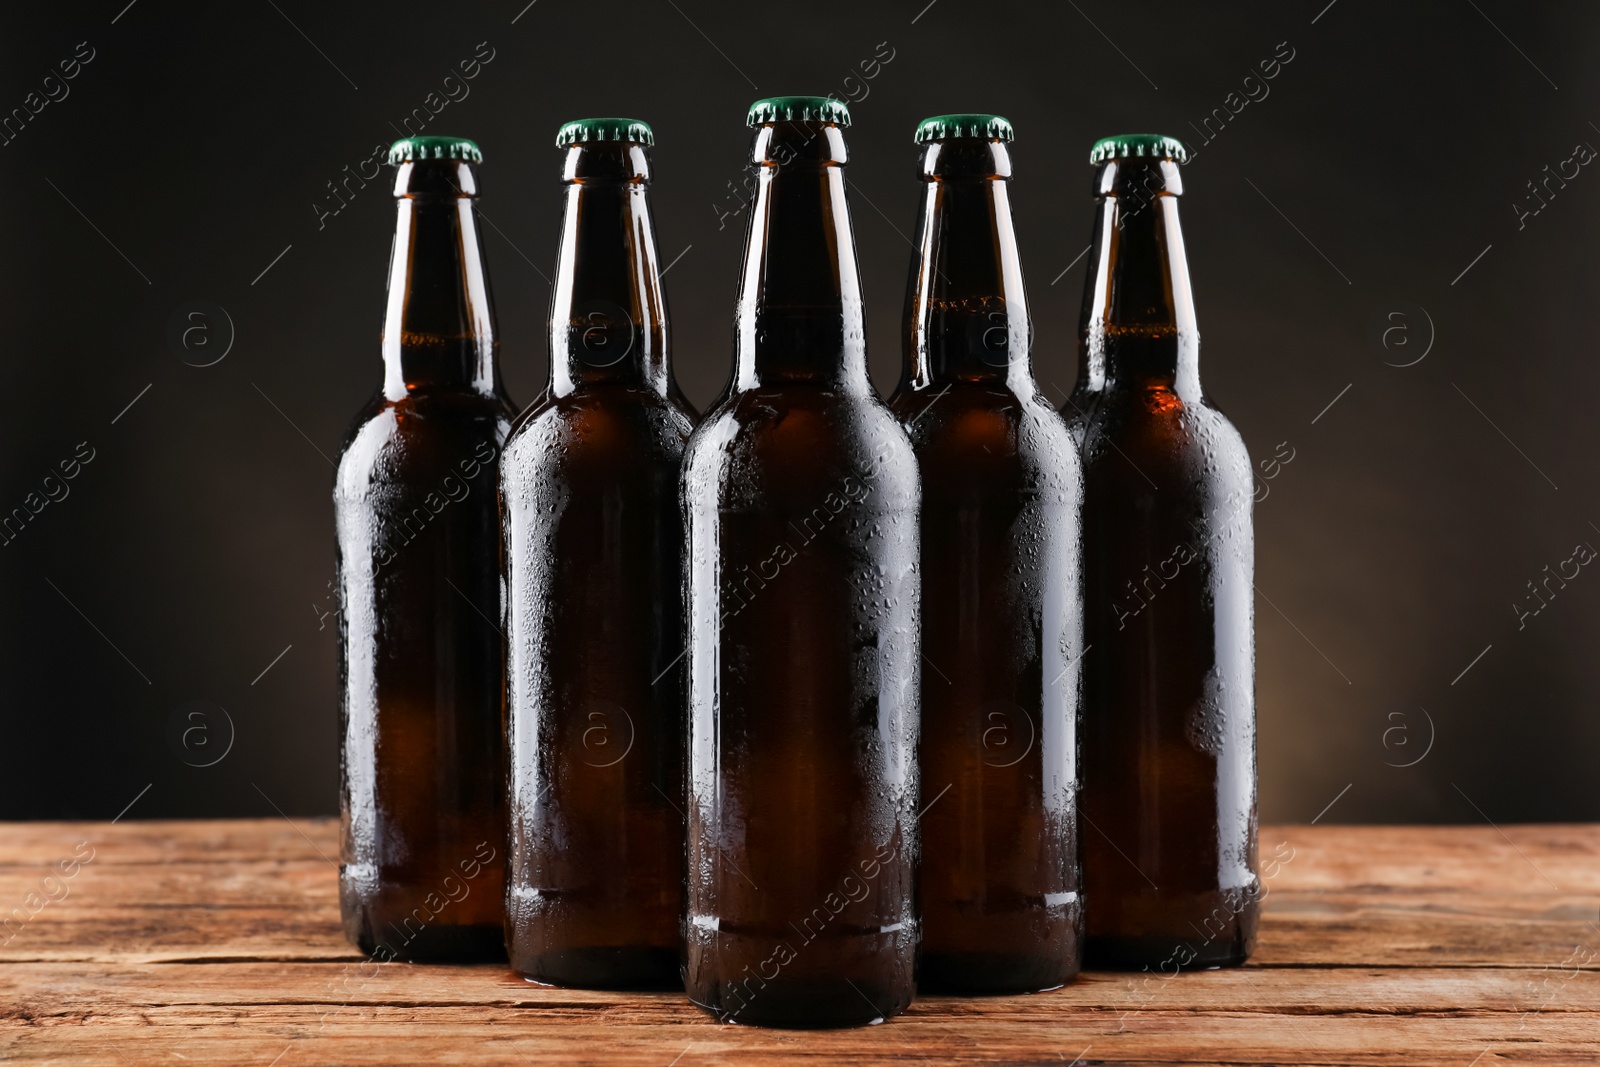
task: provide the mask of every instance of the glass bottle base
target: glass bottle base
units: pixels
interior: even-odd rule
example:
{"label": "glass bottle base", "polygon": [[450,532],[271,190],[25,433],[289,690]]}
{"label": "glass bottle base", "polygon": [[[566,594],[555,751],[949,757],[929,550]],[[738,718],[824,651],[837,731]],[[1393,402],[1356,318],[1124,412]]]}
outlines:
{"label": "glass bottle base", "polygon": [[1184,939],[1167,936],[1128,937],[1087,936],[1084,942],[1084,968],[1094,970],[1131,971],[1150,970],[1168,975],[1188,971],[1237,966],[1247,961],[1253,947],[1242,936],[1229,940],[1210,940],[1196,947],[1194,939]]}
{"label": "glass bottle base", "polygon": [[1077,962],[1044,956],[1012,953],[947,952],[931,953],[924,951],[919,961],[917,985],[918,991],[925,994],[998,995],[1041,992],[1061,987],[1074,979],[1079,969]]}
{"label": "glass bottle base", "polygon": [[561,987],[650,991],[682,990],[680,966],[681,953],[678,947],[664,948],[645,946],[599,946],[546,952],[535,956],[512,958],[512,969],[525,980],[539,984]]}
{"label": "glass bottle base", "polygon": [[835,1029],[879,1024],[909,1007],[910,993],[899,994],[878,984],[859,980],[836,979],[774,982],[758,989],[749,989],[746,983],[719,983],[706,995],[691,991],[689,1000],[724,1023],[784,1029]]}
{"label": "glass bottle base", "polygon": [[348,939],[367,956],[381,962],[456,963],[504,962],[506,958],[503,927],[497,924],[449,925],[435,923],[418,930],[402,932],[391,926],[388,930],[367,927]]}

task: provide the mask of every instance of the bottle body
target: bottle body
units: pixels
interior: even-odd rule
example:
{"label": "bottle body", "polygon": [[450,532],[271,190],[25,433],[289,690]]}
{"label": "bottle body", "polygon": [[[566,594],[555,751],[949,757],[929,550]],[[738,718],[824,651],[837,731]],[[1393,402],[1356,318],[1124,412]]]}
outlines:
{"label": "bottle body", "polygon": [[[1252,476],[1243,438],[1198,388],[1198,344],[1176,203],[1181,187],[1175,162],[1109,162],[1101,173],[1096,265],[1085,297],[1085,366],[1067,410],[1084,457],[1085,656],[1081,812],[1095,827],[1083,840],[1087,907],[1086,957],[1095,966],[1176,970],[1242,963],[1255,946],[1261,891],[1257,860],[1253,612]],[[1152,195],[1141,203],[1128,192],[1137,184]]]}
{"label": "bottle body", "polygon": [[670,381],[654,232],[645,193],[649,170],[641,145],[576,146],[569,152],[567,218],[551,316],[553,385],[514,430],[500,468],[507,580],[511,767],[507,943],[513,969],[532,981],[588,987],[665,988],[679,985],[683,860],[684,675],[683,538],[677,479],[694,415]]}
{"label": "bottle body", "polygon": [[510,741],[512,760],[507,945],[514,971],[539,982],[590,987],[666,988],[678,982],[682,870],[683,700],[682,520],[677,501],[679,466],[690,428],[689,413],[674,404],[593,390],[531,411],[508,446],[502,467],[508,604]]}
{"label": "bottle body", "polygon": [[[1242,963],[1253,949],[1259,920],[1253,685],[1251,475],[1248,456],[1235,429],[1216,410],[1190,403],[1176,419],[1165,397],[1107,398],[1085,431],[1084,555],[1086,584],[1084,691],[1082,812],[1101,832],[1086,832],[1083,842],[1088,907],[1086,952],[1092,965],[1117,967],[1204,967]],[[1165,491],[1156,490],[1127,468],[1135,463]]]}
{"label": "bottle body", "polygon": [[347,936],[364,952],[381,959],[438,960],[501,959],[505,815],[502,723],[503,649],[494,623],[499,601],[494,470],[511,414],[498,400],[439,395],[395,403],[381,402],[354,426],[339,464],[335,506],[342,605],[341,911]]}
{"label": "bottle body", "polygon": [[1003,141],[961,137],[934,141],[923,153],[924,190],[907,312],[905,379],[890,403],[911,436],[924,483],[921,522],[924,680],[919,765],[927,809],[923,815],[919,896],[923,925],[918,989],[970,993],[1023,992],[1051,988],[1071,980],[1079,969],[1082,928],[1075,801],[1081,619],[1079,536],[1081,473],[1076,446],[1063,420],[1039,395],[1028,366],[1031,331],[1006,190],[1011,164]]}
{"label": "bottle body", "polygon": [[[690,999],[726,1022],[795,1027],[860,1025],[896,1015],[912,1000],[918,927],[914,900],[917,782],[919,479],[909,441],[867,381],[859,277],[843,188],[844,141],[833,122],[766,122],[755,133],[757,189],[736,324],[737,352],[734,380],[689,441],[682,488],[688,547],[690,717],[684,981]],[[804,97],[809,114],[849,118],[838,102]]]}
{"label": "bottle body", "polygon": [[684,496],[689,548],[691,719],[685,984],[692,999],[725,1021],[784,1026],[845,1025],[876,1021],[902,1011],[912,996],[917,924],[913,904],[916,827],[918,481],[911,452],[891,415],[876,400],[796,387],[742,395],[708,415],[685,460]]}
{"label": "bottle body", "polygon": [[500,586],[495,471],[512,412],[496,373],[492,309],[473,208],[477,179],[465,159],[396,157],[399,221],[391,263],[388,310],[383,335],[385,385],[352,425],[338,463],[334,496],[341,598],[341,911],[347,936],[364,951],[379,959],[458,960],[503,958],[504,772],[502,701],[504,650],[496,622]]}
{"label": "bottle body", "polygon": [[[924,927],[918,986],[923,992],[1020,992],[1053,988],[1073,979],[1080,965],[1082,926],[1076,809],[1078,659],[1081,653],[1078,530],[1080,492],[1076,456],[1061,418],[1041,399],[986,395],[969,386],[953,388],[938,404],[949,406],[938,423],[932,411],[912,431],[925,484],[921,523],[924,674],[919,758],[922,788],[930,806],[920,822],[922,845],[919,896]],[[916,415],[915,406],[896,403],[896,413]]]}

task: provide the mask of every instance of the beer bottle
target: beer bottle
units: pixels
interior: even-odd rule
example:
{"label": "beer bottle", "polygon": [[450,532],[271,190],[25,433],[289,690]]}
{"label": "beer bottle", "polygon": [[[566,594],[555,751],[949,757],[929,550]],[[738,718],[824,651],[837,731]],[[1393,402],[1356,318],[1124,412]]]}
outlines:
{"label": "beer bottle", "polygon": [[652,129],[629,119],[599,118],[566,123],[555,141],[564,152],[565,214],[549,319],[551,380],[543,397],[518,420],[501,461],[501,493],[508,596],[510,796],[507,944],[513,968],[527,979],[558,985],[648,988],[678,985],[683,872],[684,638],[682,575],[683,529],[677,494],[679,467],[694,418],[669,370],[667,320],[650,199]]}
{"label": "beer bottle", "polygon": [[423,960],[503,958],[504,848],[503,639],[497,625],[499,589],[496,463],[513,414],[497,370],[495,318],[476,216],[478,147],[460,138],[425,136],[398,140],[390,151],[398,210],[382,339],[384,383],[345,436],[334,492],[341,592],[342,780],[341,910],[347,936],[379,959]]}
{"label": "beer bottle", "polygon": [[755,189],[735,322],[736,362],[730,384],[692,437],[684,463],[683,496],[688,532],[690,734],[685,982],[690,998],[726,1022],[796,1027],[856,1025],[887,1019],[910,1004],[918,926],[914,908],[918,662],[918,472],[908,440],[868,380],[860,279],[844,188],[846,106],[828,97],[779,97],[758,101],[749,109]]}
{"label": "beer bottle", "polygon": [[1079,378],[1065,411],[1081,446],[1084,464],[1085,653],[1081,796],[1086,908],[1086,965],[1175,970],[1241,963],[1253,949],[1259,918],[1254,705],[1252,470],[1241,435],[1202,393],[1198,371],[1199,339],[1178,208],[1186,150],[1175,140],[1151,134],[1101,139],[1092,149],[1097,209],[1082,315]]}
{"label": "beer bottle", "polygon": [[924,677],[919,765],[927,809],[923,817],[919,896],[923,925],[918,987],[926,992],[1024,992],[1060,986],[1078,971],[1082,920],[1074,800],[1081,630],[1079,531],[1081,473],[1077,449],[1065,423],[1038,390],[1029,365],[1031,328],[1008,196],[1012,126],[1000,116],[961,114],[929,118],[916,130],[924,184],[905,317],[905,375],[890,404],[910,433],[924,484],[921,516]]}

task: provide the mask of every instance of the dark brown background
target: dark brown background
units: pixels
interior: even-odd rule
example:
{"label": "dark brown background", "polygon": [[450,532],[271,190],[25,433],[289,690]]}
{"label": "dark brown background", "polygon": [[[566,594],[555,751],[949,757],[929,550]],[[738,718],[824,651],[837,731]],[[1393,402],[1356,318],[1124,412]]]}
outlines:
{"label": "dark brown background", "polygon": [[[1201,144],[1193,128],[1285,41],[1295,56],[1187,167],[1186,225],[1203,335],[1203,380],[1261,460],[1292,447],[1257,514],[1261,817],[1334,821],[1595,820],[1600,577],[1586,569],[1520,631],[1512,603],[1584,540],[1598,545],[1593,307],[1600,176],[1587,166],[1520,230],[1512,203],[1581,141],[1600,146],[1600,8],[1485,0],[1397,5],[1353,0],[1239,4],[981,3],[960,0],[772,5],[698,0],[374,5],[101,0],[7,17],[0,39],[0,112],[9,112],[84,40],[96,56],[0,155],[0,318],[8,404],[0,428],[0,509],[16,507],[83,440],[96,457],[0,554],[0,671],[6,728],[0,818],[111,817],[151,784],[130,817],[310,814],[337,810],[336,628],[318,626],[332,574],[331,461],[348,420],[380,381],[377,337],[393,211],[382,178],[319,228],[314,202],[485,41],[495,57],[425,131],[479,139],[506,379],[518,402],[533,400],[546,374],[543,330],[559,215],[555,127],[570,117],[626,113],[655,125],[658,225],[668,274],[677,374],[700,405],[724,384],[743,217],[717,218],[743,173],[745,105],[761,94],[834,92],[856,100],[850,175],[876,382],[892,388],[914,206],[912,126],[930,112],[995,109],[1016,123],[1014,199],[1034,308],[1037,376],[1054,395],[1071,386],[1090,212],[1087,146],[1100,134],[1153,128]],[[237,337],[222,363],[196,369],[168,347],[168,321],[194,299],[225,307]],[[236,735],[225,759],[226,721],[183,719],[191,699],[225,709]],[[864,83],[860,63],[889,48],[894,58]],[[1387,350],[1372,340],[1378,320],[1403,327]],[[171,723],[204,726],[185,749]]]}

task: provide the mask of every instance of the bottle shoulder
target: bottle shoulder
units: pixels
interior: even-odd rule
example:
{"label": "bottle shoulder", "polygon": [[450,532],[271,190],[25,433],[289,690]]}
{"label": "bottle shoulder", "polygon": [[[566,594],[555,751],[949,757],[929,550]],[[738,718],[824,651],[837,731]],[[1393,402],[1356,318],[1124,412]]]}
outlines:
{"label": "bottle shoulder", "polygon": [[792,448],[807,444],[834,447],[869,444],[892,453],[910,453],[910,444],[896,416],[877,395],[804,387],[775,388],[739,390],[724,397],[706,413],[690,444],[698,452],[730,438],[740,438],[753,445]]}
{"label": "bottle shoulder", "polygon": [[336,468],[336,495],[361,495],[377,484],[433,480],[449,473],[463,462],[482,464],[496,459],[507,437],[515,413],[503,392],[488,395],[466,390],[437,390],[392,400],[379,391],[357,415],[346,434]]}
{"label": "bottle shoulder", "polygon": [[1067,411],[1068,423],[1080,445],[1086,472],[1132,462],[1153,478],[1152,469],[1176,477],[1245,485],[1251,481],[1251,460],[1244,439],[1232,422],[1205,396],[1185,400],[1166,389],[1125,390],[1075,393]]}
{"label": "bottle shoulder", "polygon": [[663,396],[650,390],[619,386],[602,388],[584,387],[559,398],[548,392],[519,417],[507,441],[502,466],[508,474],[588,468],[605,467],[619,471],[680,463],[694,423],[693,409],[673,395]]}
{"label": "bottle shoulder", "polygon": [[405,434],[446,436],[461,432],[470,432],[489,424],[502,426],[508,431],[516,410],[504,392],[486,394],[466,389],[437,389],[411,392],[398,399],[389,398],[380,388],[358,412],[346,433],[346,442],[369,431],[368,427],[397,428]]}
{"label": "bottle shoulder", "polygon": [[862,485],[875,506],[897,508],[914,506],[920,495],[920,477],[910,441],[888,406],[875,395],[804,387],[736,390],[711,408],[691,438],[684,462],[684,493],[690,498],[714,496],[728,507],[761,507],[762,501],[802,503],[843,486]]}
{"label": "bottle shoulder", "polygon": [[1065,420],[1036,389],[1025,393],[991,383],[964,383],[918,390],[901,389],[889,403],[905,425],[923,473],[926,494],[933,495],[937,484],[952,492],[1002,492],[1027,491],[1076,493],[1081,477],[1081,464],[1076,443]]}

